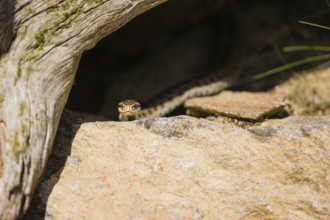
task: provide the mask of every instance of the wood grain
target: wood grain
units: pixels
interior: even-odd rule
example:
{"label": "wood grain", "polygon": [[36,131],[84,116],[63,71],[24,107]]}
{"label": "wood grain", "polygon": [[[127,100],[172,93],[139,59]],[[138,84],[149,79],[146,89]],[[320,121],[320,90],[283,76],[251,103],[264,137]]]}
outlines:
{"label": "wood grain", "polygon": [[101,39],[116,30],[141,13],[166,1],[166,0],[94,0],[79,1],[59,0],[55,1],[29,0],[1,0],[0,5],[0,104],[1,135],[0,152],[1,158],[0,165],[0,219],[13,219],[21,217],[28,207],[35,188],[42,173],[52,150],[52,146],[58,123],[75,77],[75,73],[82,53],[91,48]]}

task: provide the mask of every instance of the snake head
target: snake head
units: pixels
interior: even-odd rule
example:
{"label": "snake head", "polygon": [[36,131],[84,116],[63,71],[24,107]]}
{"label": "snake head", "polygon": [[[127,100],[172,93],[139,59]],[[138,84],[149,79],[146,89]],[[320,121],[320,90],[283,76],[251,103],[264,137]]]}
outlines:
{"label": "snake head", "polygon": [[124,101],[123,101],[118,104],[119,118],[122,121],[134,120],[137,114],[141,109],[141,107],[140,103],[134,100],[126,100]]}

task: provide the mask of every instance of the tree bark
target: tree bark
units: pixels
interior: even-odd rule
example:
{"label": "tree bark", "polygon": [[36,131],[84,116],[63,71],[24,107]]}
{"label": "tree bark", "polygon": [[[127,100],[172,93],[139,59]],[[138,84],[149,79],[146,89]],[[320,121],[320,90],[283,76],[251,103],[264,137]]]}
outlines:
{"label": "tree bark", "polygon": [[121,27],[136,16],[153,7],[162,3],[167,0],[93,0],[79,1],[59,0],[55,1],[29,0],[0,0],[0,156],[0,219],[14,219],[22,216],[28,207],[35,188],[44,169],[52,149],[52,145],[60,117],[74,80],[76,70],[82,53],[91,48],[102,38]]}

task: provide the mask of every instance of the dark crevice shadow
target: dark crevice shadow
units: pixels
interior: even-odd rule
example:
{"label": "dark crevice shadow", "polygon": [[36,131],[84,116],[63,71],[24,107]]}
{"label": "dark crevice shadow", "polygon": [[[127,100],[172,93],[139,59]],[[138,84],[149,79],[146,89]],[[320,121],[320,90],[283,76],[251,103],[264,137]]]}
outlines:
{"label": "dark crevice shadow", "polygon": [[48,198],[59,179],[65,164],[68,158],[71,154],[71,148],[73,140],[77,132],[82,124],[86,122],[94,121],[98,120],[102,120],[102,118],[94,117],[90,115],[82,114],[73,112],[65,109],[62,114],[53,146],[53,150],[51,155],[48,161],[47,165],[32,199],[30,206],[28,210],[23,219],[33,220],[44,219],[46,218],[46,210]]}
{"label": "dark crevice shadow", "polygon": [[16,1],[14,0],[1,0],[0,3],[0,58],[4,53],[8,52],[9,49],[12,42],[15,37],[14,28],[15,13],[15,9]]}
{"label": "dark crevice shadow", "polygon": [[[160,100],[158,94],[169,94],[167,88],[179,88],[180,82],[189,81],[197,77],[203,77],[229,67],[237,68],[246,78],[297,60],[314,55],[318,51],[310,51],[294,53],[282,52],[283,47],[293,45],[313,45],[326,44],[328,37],[326,31],[297,23],[299,19],[324,24],[330,15],[315,16],[311,20],[310,15],[318,14],[319,10],[325,11],[326,4],[324,0],[319,0],[320,4],[281,0],[282,5],[275,1],[271,1],[266,6],[261,0],[245,1],[228,1],[220,6],[211,4],[218,1],[186,0],[180,1],[169,1],[139,16],[126,25],[102,40],[91,50],[86,52],[82,57],[67,105],[69,109],[77,111],[107,116],[110,120],[118,120],[117,104],[126,99],[133,99],[138,101],[142,104],[142,108],[154,104],[153,100]],[[295,73],[319,65],[315,63],[310,63],[278,73],[264,79],[248,83],[241,89],[252,91],[263,91],[268,90],[283,82]]]}

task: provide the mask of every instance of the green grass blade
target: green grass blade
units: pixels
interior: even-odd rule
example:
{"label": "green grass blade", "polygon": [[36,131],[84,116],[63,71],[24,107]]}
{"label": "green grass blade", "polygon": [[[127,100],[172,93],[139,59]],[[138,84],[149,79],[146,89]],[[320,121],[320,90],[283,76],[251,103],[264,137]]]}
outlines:
{"label": "green grass blade", "polygon": [[297,21],[300,23],[312,26],[324,29],[329,30],[330,30],[330,27],[325,26],[313,23],[304,21]]}
{"label": "green grass blade", "polygon": [[280,72],[291,68],[309,63],[319,61],[329,59],[330,61],[330,54],[325,54],[321,55],[310,57],[292,62],[275,68],[269,70],[256,75],[251,79],[255,80],[260,79],[266,77]]}
{"label": "green grass blade", "polygon": [[283,48],[284,53],[285,52],[289,52],[304,51],[323,51],[330,52],[330,48],[329,46],[317,45],[298,45],[294,46],[288,46]]}

